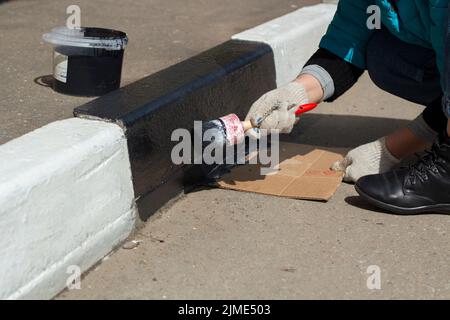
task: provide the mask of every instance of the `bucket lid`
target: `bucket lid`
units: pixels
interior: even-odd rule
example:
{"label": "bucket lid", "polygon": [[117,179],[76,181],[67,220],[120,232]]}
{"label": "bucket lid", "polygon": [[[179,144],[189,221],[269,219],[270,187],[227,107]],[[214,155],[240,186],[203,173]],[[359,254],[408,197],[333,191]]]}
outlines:
{"label": "bucket lid", "polygon": [[52,29],[52,32],[44,34],[42,38],[46,42],[55,45],[59,45],[92,48],[98,48],[110,50],[120,50],[124,49],[128,42],[128,38],[126,34],[120,31],[109,29],[89,27],[85,27],[73,29],[70,29],[66,27],[59,27]]}

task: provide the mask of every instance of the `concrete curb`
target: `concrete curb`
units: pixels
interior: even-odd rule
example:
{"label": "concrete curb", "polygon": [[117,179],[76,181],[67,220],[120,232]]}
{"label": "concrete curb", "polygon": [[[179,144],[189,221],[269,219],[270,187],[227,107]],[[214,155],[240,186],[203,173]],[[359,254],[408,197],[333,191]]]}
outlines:
{"label": "concrete curb", "polygon": [[37,298],[51,298],[65,286],[68,277],[67,268],[72,265],[78,266],[81,271],[85,271],[98,261],[129,235],[134,225],[135,213],[133,192],[126,140],[121,128],[115,124],[77,119],[71,119],[52,123],[12,141],[0,146],[0,232],[2,239],[2,247],[0,251],[0,269],[2,273],[0,280],[0,299]]}
{"label": "concrete curb", "polygon": [[74,114],[80,118],[55,122],[8,143],[0,146],[0,230],[3,245],[0,251],[0,266],[5,276],[0,279],[0,298],[51,298],[66,286],[67,266],[76,265],[83,271],[88,269],[128,236],[134,227],[136,213],[143,221],[168,201],[183,192],[183,180],[190,167],[174,165],[170,158],[172,148],[171,133],[178,128],[192,128],[194,120],[210,120],[229,113],[236,113],[242,118],[254,100],[264,93],[295,78],[305,61],[316,48],[337,7],[323,4],[305,8],[237,35],[231,40],[199,55],[99,98],[74,110]]}
{"label": "concrete curb", "polygon": [[294,80],[299,74],[303,66],[311,56],[317,49],[319,41],[326,31],[327,27],[334,15],[336,9],[336,5],[330,4],[321,4],[309,7],[306,7],[256,27],[235,35],[231,38],[234,39],[264,43],[270,46],[273,51],[277,82],[277,86],[282,86]]}

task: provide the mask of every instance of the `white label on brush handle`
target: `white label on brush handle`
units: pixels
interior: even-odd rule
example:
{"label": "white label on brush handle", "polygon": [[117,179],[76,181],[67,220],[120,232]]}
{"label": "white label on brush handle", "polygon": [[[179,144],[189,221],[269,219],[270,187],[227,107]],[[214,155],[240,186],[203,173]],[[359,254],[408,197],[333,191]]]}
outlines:
{"label": "white label on brush handle", "polygon": [[54,72],[53,74],[55,79],[61,82],[66,83],[67,81],[67,76],[68,60],[68,56],[59,53],[55,51],[54,54],[54,63],[53,61],[54,67]]}
{"label": "white label on brush handle", "polygon": [[220,118],[223,122],[225,126],[227,138],[227,141],[229,145],[235,145],[240,143],[244,141],[245,137],[245,133],[241,122],[237,115],[233,114],[231,114]]}

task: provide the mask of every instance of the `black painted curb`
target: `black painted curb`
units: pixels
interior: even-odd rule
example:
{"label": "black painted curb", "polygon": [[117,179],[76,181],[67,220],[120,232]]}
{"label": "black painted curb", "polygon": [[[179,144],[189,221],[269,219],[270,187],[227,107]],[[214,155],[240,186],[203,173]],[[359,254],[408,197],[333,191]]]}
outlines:
{"label": "black painted curb", "polygon": [[243,118],[254,101],[264,93],[276,87],[275,67],[272,49],[267,44],[236,40],[231,40],[198,55],[101,97],[75,109],[73,115],[83,118],[94,118],[117,123],[123,127],[127,138],[136,200],[141,219],[145,220],[168,201],[183,192],[183,179],[190,166],[186,165],[178,166],[171,162],[171,151],[176,142],[171,142],[171,135],[174,130],[180,128],[192,129],[195,120],[211,120],[227,114],[234,113]]}

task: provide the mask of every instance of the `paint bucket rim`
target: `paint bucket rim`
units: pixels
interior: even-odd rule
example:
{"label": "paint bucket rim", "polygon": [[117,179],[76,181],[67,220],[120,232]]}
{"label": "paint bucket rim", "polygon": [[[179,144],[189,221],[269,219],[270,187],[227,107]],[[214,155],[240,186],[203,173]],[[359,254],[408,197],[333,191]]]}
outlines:
{"label": "paint bucket rim", "polygon": [[128,36],[124,32],[112,29],[93,27],[83,27],[74,29],[70,29],[66,27],[55,27],[50,33],[46,33],[41,37],[44,41],[55,46],[67,46],[89,48],[94,48],[110,50],[124,50],[128,42]]}

